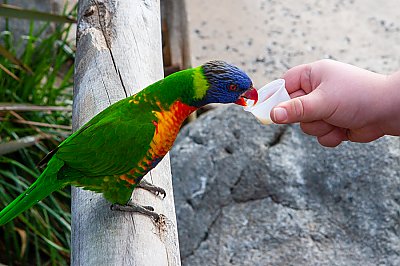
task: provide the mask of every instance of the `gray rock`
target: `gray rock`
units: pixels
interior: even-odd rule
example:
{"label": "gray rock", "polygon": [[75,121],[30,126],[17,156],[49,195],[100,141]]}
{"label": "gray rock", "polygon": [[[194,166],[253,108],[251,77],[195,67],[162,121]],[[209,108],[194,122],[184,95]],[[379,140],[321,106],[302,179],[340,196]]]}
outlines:
{"label": "gray rock", "polygon": [[325,148],[319,145],[315,139],[303,134],[298,126],[264,126],[258,123],[252,115],[244,112],[238,106],[228,106],[209,112],[183,129],[171,153],[175,200],[183,265],[400,265],[400,152],[399,137],[385,137],[368,144],[345,143],[334,149]]}

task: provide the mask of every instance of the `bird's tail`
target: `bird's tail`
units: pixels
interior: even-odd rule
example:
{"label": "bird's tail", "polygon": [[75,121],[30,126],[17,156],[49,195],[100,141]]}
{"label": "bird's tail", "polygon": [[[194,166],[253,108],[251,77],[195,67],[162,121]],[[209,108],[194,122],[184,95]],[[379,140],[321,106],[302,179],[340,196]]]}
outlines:
{"label": "bird's tail", "polygon": [[40,176],[25,192],[20,195],[0,212],[0,226],[7,223],[29,208],[31,207],[47,196],[51,194],[52,192],[62,188],[64,185],[64,183],[57,180],[56,176],[59,169],[63,166],[63,162],[54,157],[55,160],[51,160],[45,170]]}

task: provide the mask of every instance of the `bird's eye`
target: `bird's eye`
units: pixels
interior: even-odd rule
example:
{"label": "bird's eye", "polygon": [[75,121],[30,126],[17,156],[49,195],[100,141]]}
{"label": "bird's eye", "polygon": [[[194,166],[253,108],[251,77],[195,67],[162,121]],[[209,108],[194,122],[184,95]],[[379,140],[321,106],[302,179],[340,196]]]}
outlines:
{"label": "bird's eye", "polygon": [[229,90],[232,91],[236,91],[237,89],[237,85],[236,84],[232,84],[229,86]]}

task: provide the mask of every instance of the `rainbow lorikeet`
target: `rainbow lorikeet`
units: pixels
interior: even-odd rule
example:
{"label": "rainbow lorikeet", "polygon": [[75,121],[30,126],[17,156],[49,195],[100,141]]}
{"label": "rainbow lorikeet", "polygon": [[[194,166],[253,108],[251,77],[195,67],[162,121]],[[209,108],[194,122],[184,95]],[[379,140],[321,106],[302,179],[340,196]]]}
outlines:
{"label": "rainbow lorikeet", "polygon": [[246,105],[245,98],[257,101],[257,92],[253,87],[251,80],[245,73],[238,68],[223,61],[210,61],[198,67],[177,72],[153,84],[136,94],[121,100],[105,109],[65,140],[54,150],[47,155],[43,161],[48,165],[38,179],[22,194],[0,212],[0,225],[5,224],[53,192],[67,185],[72,185],[96,192],[102,193],[107,200],[114,204],[115,209],[137,211],[157,217],[153,211],[129,201],[133,190],[137,187],[142,187],[156,193],[165,193],[163,189],[155,187],[146,182],[141,182],[143,176],[156,166],[171,148],[181,126],[187,116],[199,108],[210,103],[236,103],[240,105]]}

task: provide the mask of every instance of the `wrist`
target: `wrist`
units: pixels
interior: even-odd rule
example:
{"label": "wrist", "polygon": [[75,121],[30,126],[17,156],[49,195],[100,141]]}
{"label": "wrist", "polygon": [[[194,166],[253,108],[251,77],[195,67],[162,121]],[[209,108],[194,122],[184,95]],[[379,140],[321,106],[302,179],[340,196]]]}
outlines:
{"label": "wrist", "polygon": [[400,136],[400,71],[390,75],[386,76],[384,82],[385,83],[382,90],[382,95],[379,110],[381,114],[379,116],[381,120],[379,124],[383,132],[387,135],[393,135]]}

